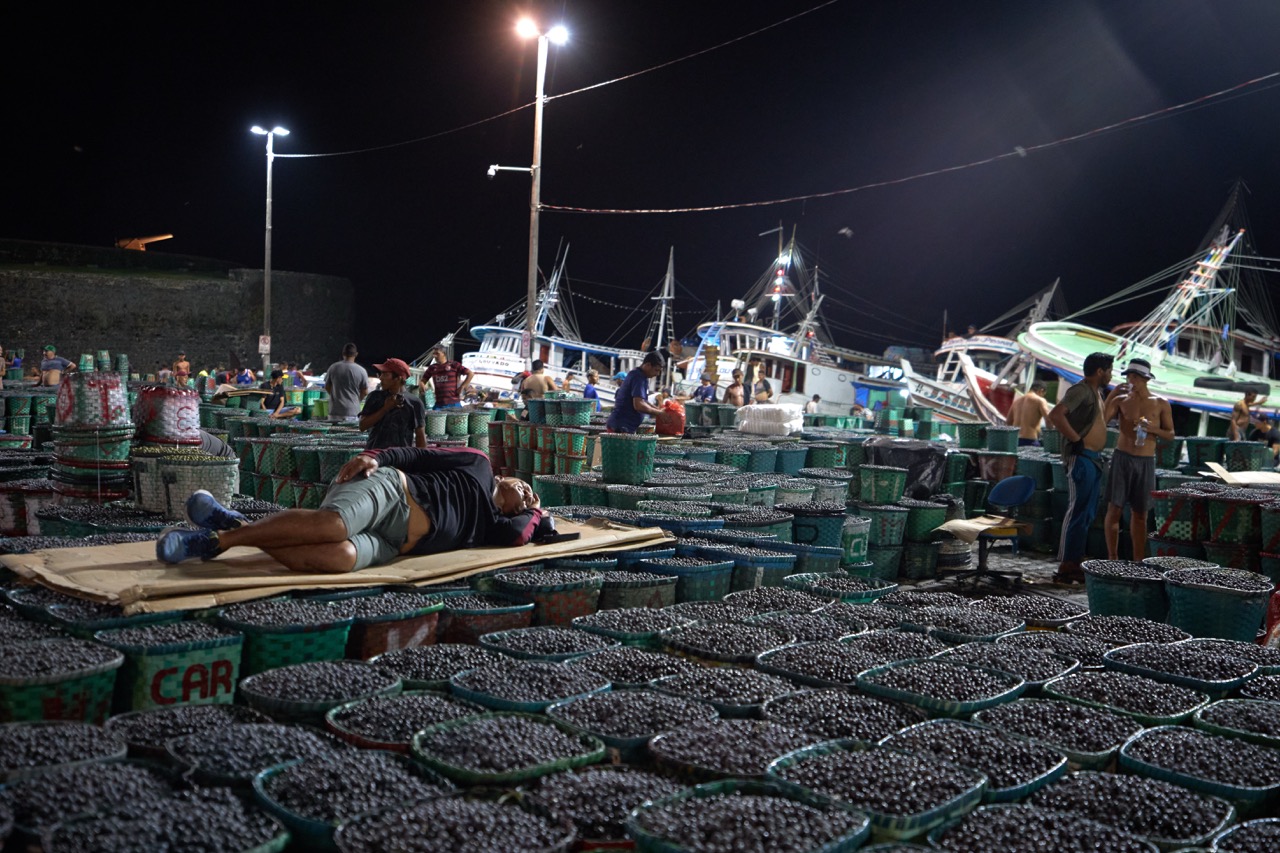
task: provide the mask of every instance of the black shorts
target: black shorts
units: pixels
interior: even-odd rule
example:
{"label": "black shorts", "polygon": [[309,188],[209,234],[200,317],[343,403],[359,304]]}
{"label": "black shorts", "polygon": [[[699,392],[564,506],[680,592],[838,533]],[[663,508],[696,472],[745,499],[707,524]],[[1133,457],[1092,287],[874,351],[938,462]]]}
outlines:
{"label": "black shorts", "polygon": [[1132,512],[1146,513],[1151,505],[1151,492],[1156,489],[1155,456],[1137,456],[1116,449],[1113,453],[1108,479],[1107,496],[1109,503],[1123,508],[1126,504],[1130,506]]}

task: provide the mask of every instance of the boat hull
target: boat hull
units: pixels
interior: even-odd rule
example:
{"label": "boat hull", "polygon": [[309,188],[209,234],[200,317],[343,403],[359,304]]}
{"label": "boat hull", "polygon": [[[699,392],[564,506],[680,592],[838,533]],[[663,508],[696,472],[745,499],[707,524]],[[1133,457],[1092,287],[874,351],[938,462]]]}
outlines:
{"label": "boat hull", "polygon": [[1051,322],[1034,324],[1019,337],[1019,342],[1040,364],[1072,382],[1081,380],[1083,360],[1094,351],[1116,356],[1116,375],[1131,358],[1146,358],[1151,364],[1154,377],[1149,383],[1150,390],[1174,403],[1199,411],[1228,413],[1241,398],[1241,392],[1232,388],[1196,387],[1195,380],[1247,382],[1265,384],[1270,390],[1265,396],[1280,395],[1280,385],[1273,378],[1236,372],[1229,375],[1227,370],[1192,361],[1182,356],[1170,356],[1164,350],[1134,343],[1112,333],[1073,323]]}

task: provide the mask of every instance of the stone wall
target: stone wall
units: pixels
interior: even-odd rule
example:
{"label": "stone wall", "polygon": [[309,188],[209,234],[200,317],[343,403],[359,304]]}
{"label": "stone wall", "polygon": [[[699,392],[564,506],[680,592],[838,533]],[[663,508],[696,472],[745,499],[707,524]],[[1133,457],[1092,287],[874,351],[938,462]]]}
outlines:
{"label": "stone wall", "polygon": [[[261,368],[256,342],[262,331],[262,270],[235,268],[217,261],[175,264],[175,256],[89,247],[98,262],[119,263],[118,269],[60,265],[73,258],[83,262],[86,257],[73,251],[45,250],[59,244],[29,244],[41,249],[44,260],[32,262],[11,252],[16,241],[0,241],[0,343],[7,349],[24,347],[29,364],[45,343],[54,343],[62,356],[77,361],[81,353],[127,353],[133,372],[152,373],[158,361],[169,363],[183,350],[196,369],[230,363],[234,352],[243,363]],[[352,338],[354,294],[351,282],[343,278],[272,270],[272,357],[277,361],[312,362],[312,369],[321,371],[339,357],[342,345]]]}

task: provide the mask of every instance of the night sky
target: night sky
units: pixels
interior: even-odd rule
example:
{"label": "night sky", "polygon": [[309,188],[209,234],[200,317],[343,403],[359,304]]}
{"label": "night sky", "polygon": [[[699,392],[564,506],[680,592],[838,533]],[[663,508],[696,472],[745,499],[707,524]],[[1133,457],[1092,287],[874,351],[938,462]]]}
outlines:
{"label": "night sky", "polygon": [[[174,233],[150,249],[262,265],[266,149],[250,125],[285,126],[292,134],[275,142],[273,268],[345,276],[357,286],[356,335],[364,355],[415,357],[465,317],[481,324],[523,295],[526,284],[529,178],[513,171],[486,178],[488,165],[528,166],[531,159],[536,46],[513,33],[521,11],[570,28],[570,43],[550,50],[541,193],[545,204],[594,210],[731,206],[711,212],[617,215],[547,211],[542,215],[541,268],[548,272],[559,244],[571,244],[568,267],[579,315],[586,337],[637,347],[645,326],[613,334],[628,313],[605,304],[639,305],[659,283],[674,246],[679,331],[688,331],[712,306],[743,294],[773,261],[780,222],[820,265],[836,342],[878,352],[890,343],[933,346],[947,310],[953,326],[982,325],[1060,276],[1069,305],[1076,310],[1193,254],[1238,178],[1245,182],[1257,251],[1280,256],[1280,90],[1273,79],[1181,111],[1073,142],[1049,144],[1197,99],[1279,71],[1280,4],[1270,0],[1115,0],[1111,2],[578,0],[532,6],[484,0],[338,4],[261,2],[100,5],[24,4],[5,10],[10,45],[3,55],[9,157],[0,179],[0,237],[110,246],[118,238]],[[1094,316],[1097,325],[1138,318],[1153,302]]]}

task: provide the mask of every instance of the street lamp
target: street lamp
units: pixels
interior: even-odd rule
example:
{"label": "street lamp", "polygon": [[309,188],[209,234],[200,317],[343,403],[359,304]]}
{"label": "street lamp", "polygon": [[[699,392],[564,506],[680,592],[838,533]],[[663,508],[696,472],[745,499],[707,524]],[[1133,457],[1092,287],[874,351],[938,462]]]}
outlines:
{"label": "street lamp", "polygon": [[[537,272],[540,202],[542,125],[545,96],[544,92],[548,45],[551,41],[560,46],[568,41],[568,32],[564,26],[556,26],[542,33],[531,19],[525,18],[517,22],[516,31],[523,38],[537,38],[538,48],[533,153],[531,171],[530,231],[526,318],[526,333],[529,343],[530,351],[526,355],[531,358],[536,324]],[[499,169],[495,167],[490,171],[491,175]]]}
{"label": "street lamp", "polygon": [[271,371],[270,338],[271,332],[271,251],[272,225],[272,167],[274,158],[273,141],[276,135],[285,136],[289,134],[288,130],[277,126],[268,131],[256,125],[251,128],[252,133],[266,136],[266,208],[265,221],[263,335],[267,342],[263,354],[263,378],[269,380]]}

